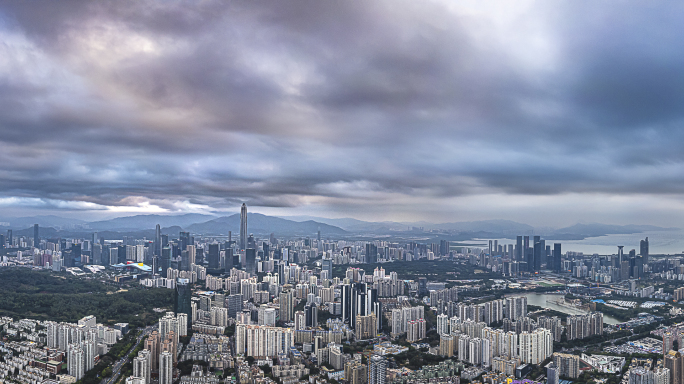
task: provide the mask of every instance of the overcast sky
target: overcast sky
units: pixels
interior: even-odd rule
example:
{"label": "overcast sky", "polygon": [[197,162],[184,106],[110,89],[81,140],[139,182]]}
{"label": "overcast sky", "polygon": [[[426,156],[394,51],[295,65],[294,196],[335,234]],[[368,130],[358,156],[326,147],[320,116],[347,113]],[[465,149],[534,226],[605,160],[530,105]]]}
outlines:
{"label": "overcast sky", "polygon": [[50,214],[91,219],[140,213],[185,212],[236,212],[245,201],[253,212],[400,221],[423,220],[438,222],[505,218],[538,226],[562,226],[582,222],[683,226],[684,205],[684,2],[567,1],[240,1],[59,1],[4,1],[0,6],[0,216]]}

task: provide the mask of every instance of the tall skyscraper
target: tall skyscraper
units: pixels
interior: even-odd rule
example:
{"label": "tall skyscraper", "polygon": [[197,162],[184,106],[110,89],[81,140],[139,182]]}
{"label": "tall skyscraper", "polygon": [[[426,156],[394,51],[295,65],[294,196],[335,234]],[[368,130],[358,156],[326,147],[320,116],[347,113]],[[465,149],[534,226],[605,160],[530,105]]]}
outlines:
{"label": "tall skyscraper", "polygon": [[618,246],[617,262],[617,266],[618,268],[621,267],[621,264],[624,260],[624,252],[623,250],[624,246]]}
{"label": "tall skyscraper", "polygon": [[352,306],[352,292],[351,285],[347,284],[343,284],[345,285],[341,285],[341,293],[342,315],[342,321],[347,323],[351,322]]}
{"label": "tall skyscraper", "polygon": [[312,303],[313,304],[307,305],[305,307],[305,326],[308,327],[316,327],[318,326],[318,322],[317,318],[318,314],[318,309],[316,305]]}
{"label": "tall skyscraper", "polygon": [[325,259],[325,258],[321,260],[321,271],[322,275],[320,276],[326,275],[327,280],[328,279],[332,279],[332,269],[333,263],[331,259]]}
{"label": "tall skyscraper", "polygon": [[179,243],[180,250],[186,250],[188,245],[194,245],[192,241],[191,243],[190,237],[190,233],[188,232],[180,232],[179,239]]}
{"label": "tall skyscraper", "polygon": [[102,246],[98,243],[92,245],[92,251],[91,249],[92,258],[91,263],[98,265],[105,265],[102,258]]}
{"label": "tall skyscraper", "polygon": [[155,256],[161,256],[162,243],[161,234],[161,229],[159,224],[157,224],[155,230],[155,236],[153,254]]}
{"label": "tall skyscraper", "polygon": [[243,203],[241,208],[240,223],[240,249],[246,249],[247,243],[247,208],[245,203]]}
{"label": "tall skyscraper", "polygon": [[161,253],[160,264],[161,272],[161,276],[166,277],[164,278],[168,277],[167,275],[167,271],[170,266],[171,256],[172,251],[170,247],[163,247]]}
{"label": "tall skyscraper", "polygon": [[39,232],[39,224],[34,224],[34,247],[38,248],[40,247]]}
{"label": "tall skyscraper", "polygon": [[649,252],[649,241],[647,236],[645,240],[641,240],[640,243],[640,254],[643,258],[643,263],[645,266],[648,262]]}
{"label": "tall skyscraper", "polygon": [[554,243],[553,254],[553,266],[552,270],[556,272],[560,272],[562,268],[561,265],[561,244],[559,243]]}
{"label": "tall skyscraper", "polygon": [[246,261],[245,268],[247,272],[254,276],[256,276],[256,249],[254,248],[248,247],[245,251],[245,257]]}
{"label": "tall skyscraper", "polygon": [[191,299],[191,294],[190,281],[187,279],[177,278],[176,290],[174,298],[174,312],[177,314],[181,313],[185,313],[188,317],[188,318],[192,318]]}
{"label": "tall skyscraper", "polygon": [[377,263],[377,256],[378,254],[376,245],[371,243],[367,243],[366,246],[366,262],[369,263]]}
{"label": "tall skyscraper", "polygon": [[517,236],[516,243],[515,256],[515,260],[518,261],[522,261],[523,253],[523,237],[521,236]]}
{"label": "tall skyscraper", "polygon": [[209,244],[208,247],[208,267],[211,269],[218,269],[219,267],[219,258],[220,256],[219,245],[220,244],[217,243],[213,244]]}
{"label": "tall skyscraper", "polygon": [[538,272],[541,268],[542,246],[541,239],[540,241],[540,236],[534,236],[533,252],[533,256],[532,265],[528,265],[531,271]]}

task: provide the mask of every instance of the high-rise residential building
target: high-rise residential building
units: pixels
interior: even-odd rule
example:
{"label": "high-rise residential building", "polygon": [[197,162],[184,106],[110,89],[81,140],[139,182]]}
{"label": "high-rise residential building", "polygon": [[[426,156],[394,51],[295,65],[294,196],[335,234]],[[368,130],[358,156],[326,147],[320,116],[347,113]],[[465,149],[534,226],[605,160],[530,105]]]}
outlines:
{"label": "high-rise residential building", "polygon": [[505,300],[505,317],[511,320],[515,321],[526,316],[527,314],[527,297],[521,296],[523,297],[507,297]]}
{"label": "high-rise residential building", "polygon": [[69,374],[79,380],[83,377],[86,371],[85,368],[85,353],[81,347],[77,344],[72,344],[69,349],[67,360]]}
{"label": "high-rise residential building", "polygon": [[579,377],[580,371],[580,361],[579,356],[571,354],[557,353],[553,353],[553,359],[554,365],[558,368],[559,372],[558,371],[559,376],[564,376],[572,378],[576,378]]}
{"label": "high-rise residential building", "polygon": [[669,369],[665,368],[656,368],[653,372],[652,370],[653,378],[653,384],[669,384],[671,379],[670,380],[671,373]]}
{"label": "high-rise residential building", "polygon": [[366,365],[362,364],[360,360],[353,360],[346,362],[344,370],[345,380],[350,384],[366,384],[368,376],[367,372],[368,372]]}
{"label": "high-rise residential building", "polygon": [[161,340],[166,339],[168,334],[174,331],[177,336],[179,327],[178,323],[178,319],[174,312],[167,312],[164,317],[161,318],[159,322],[159,333]]}
{"label": "high-rise residential building", "polygon": [[243,295],[236,293],[230,295],[226,298],[228,313],[229,318],[236,318],[238,313],[242,311],[243,305]]}
{"label": "high-rise residential building", "polygon": [[568,340],[581,339],[595,335],[599,335],[603,334],[603,314],[600,312],[594,312],[584,315],[568,316],[566,320],[567,327],[566,332]]}
{"label": "high-rise residential building", "polygon": [[276,312],[275,308],[268,307],[266,304],[262,304],[258,311],[258,325],[263,325],[275,327],[276,323]]}
{"label": "high-rise residential building", "polygon": [[629,377],[628,384],[671,384],[670,370],[666,368],[657,368],[653,371],[647,369],[643,367],[639,366],[640,367],[631,368],[628,373]]}
{"label": "high-rise residential building", "polygon": [[247,235],[248,231],[247,220],[247,208],[245,203],[243,203],[241,208],[240,223],[240,243],[239,245],[242,250],[246,249],[247,245]]}
{"label": "high-rise residential building", "polygon": [[448,357],[452,357],[456,349],[455,340],[455,336],[453,335],[442,334],[440,337],[440,355]]}
{"label": "high-rise residential building", "polygon": [[294,299],[292,290],[288,290],[280,293],[279,298],[279,312],[280,320],[286,322],[292,322],[294,313]]}
{"label": "high-rise residential building", "polygon": [[220,307],[212,307],[210,311],[210,324],[216,326],[220,326],[224,327],[228,325],[228,309]]}
{"label": "high-rise residential building", "polygon": [[[172,363],[175,364],[177,358],[178,338],[178,334],[174,331],[169,331],[166,335],[166,337],[161,341],[160,346],[160,352],[169,352],[172,357]],[[162,369],[161,366],[162,362],[160,360],[160,370]]]}
{"label": "high-rise residential building", "polygon": [[521,361],[528,364],[539,364],[553,353],[553,338],[550,331],[542,328],[540,328],[530,332],[522,332],[519,336],[519,348]]}
{"label": "high-rise residential building", "polygon": [[378,328],[377,327],[377,319],[375,314],[371,313],[370,315],[364,316],[360,314],[356,316],[356,326],[355,328],[356,338],[360,340],[364,340],[374,338],[376,337]]}
{"label": "high-rise residential building", "polygon": [[84,372],[86,372],[95,367],[95,358],[97,354],[95,336],[94,334],[91,334],[82,342],[81,347],[84,353]]}
{"label": "high-rise residential building", "polygon": [[291,347],[294,346],[294,329],[254,325],[237,324],[235,334],[236,353],[241,353],[246,356],[259,357],[275,357],[283,353],[289,353]]}
{"label": "high-rise residential building", "polygon": [[407,334],[406,338],[408,342],[414,342],[426,338],[426,323],[424,319],[420,317],[420,319],[408,321],[406,325],[407,329],[406,330]]}
{"label": "high-rise residential building", "polygon": [[306,329],[306,315],[304,311],[296,311],[294,314],[294,319],[295,327],[294,325],[295,330],[301,330]]}
{"label": "high-rise residential building", "polygon": [[173,380],[173,357],[171,353],[166,351],[160,353],[159,358],[159,384],[172,384]]}
{"label": "high-rise residential building", "polygon": [[157,371],[159,368],[160,341],[159,332],[155,329],[148,337],[145,341],[144,348],[150,352],[150,366],[152,371]]}
{"label": "high-rise residential building", "polygon": [[684,300],[684,287],[679,287],[681,288],[676,288],[674,291],[674,300],[679,301]]}
{"label": "high-rise residential building", "polygon": [[547,379],[547,383],[545,384],[559,384],[560,380],[559,381],[559,376],[560,376],[558,367],[552,362],[551,364],[547,365],[546,369]]}
{"label": "high-rise residential building", "polygon": [[506,356],[510,358],[516,358],[519,356],[518,351],[518,335],[516,332],[508,331],[503,336],[503,348],[501,351],[501,355]]}
{"label": "high-rise residential building", "polygon": [[369,363],[369,377],[368,384],[385,384],[386,380],[387,361],[383,356],[375,354],[371,356]]}
{"label": "high-rise residential building", "polygon": [[663,342],[663,344],[662,349],[665,354],[671,350],[673,349],[674,339],[675,341],[675,335],[673,335],[673,333],[669,331],[665,331],[662,336]]}
{"label": "high-rise residential building", "polygon": [[142,349],[138,354],[138,356],[133,359],[133,376],[143,379],[143,384],[149,384],[151,377],[151,356],[150,351]]}
{"label": "high-rise residential building", "polygon": [[682,355],[677,351],[671,350],[664,354],[664,367],[670,371],[670,384],[682,384],[682,379],[683,367],[684,361]]}
{"label": "high-rise residential building", "polygon": [[174,311],[176,314],[183,313],[187,315],[187,318],[192,318],[191,297],[191,288],[189,279],[178,278],[176,284],[174,299]]}
{"label": "high-rise residential building", "polygon": [[450,332],[449,328],[450,322],[449,317],[445,314],[441,314],[437,316],[437,332],[440,336],[441,335],[449,334]]}
{"label": "high-rise residential building", "polygon": [[503,300],[493,300],[488,302],[484,303],[483,320],[487,325],[498,322],[503,320],[504,316],[504,309]]}
{"label": "high-rise residential building", "polygon": [[555,342],[561,342],[561,337],[563,329],[560,318],[556,316],[552,317],[544,316],[539,316],[537,319],[537,326],[540,328],[544,328],[550,330],[553,336]]}

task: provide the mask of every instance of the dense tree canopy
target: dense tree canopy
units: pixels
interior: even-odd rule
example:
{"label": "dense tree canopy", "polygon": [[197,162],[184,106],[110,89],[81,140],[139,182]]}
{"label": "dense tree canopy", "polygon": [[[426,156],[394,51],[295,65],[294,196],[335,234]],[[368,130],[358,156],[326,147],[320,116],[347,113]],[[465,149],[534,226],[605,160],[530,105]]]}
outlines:
{"label": "dense tree canopy", "polygon": [[170,307],[173,302],[173,290],[159,288],[151,289],[132,285],[124,290],[119,290],[117,286],[111,286],[99,281],[86,279],[64,274],[58,274],[46,271],[37,271],[21,268],[0,269],[0,315],[7,316],[74,322],[87,315],[95,315],[99,321],[104,323],[127,322],[133,325],[142,325],[154,321],[158,316],[151,309],[158,307]]}

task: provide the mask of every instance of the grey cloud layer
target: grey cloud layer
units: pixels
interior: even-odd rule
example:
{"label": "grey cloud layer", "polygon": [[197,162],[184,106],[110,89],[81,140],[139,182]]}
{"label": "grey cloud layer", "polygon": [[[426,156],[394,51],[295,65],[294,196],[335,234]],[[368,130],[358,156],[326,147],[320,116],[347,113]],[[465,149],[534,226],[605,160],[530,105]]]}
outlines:
{"label": "grey cloud layer", "polygon": [[680,194],[684,189],[683,157],[684,71],[682,6],[674,4],[596,4],[589,2],[535,3],[524,9],[501,10],[507,3],[463,4],[463,9],[451,9],[453,3],[396,1],[358,2],[289,1],[285,2],[85,2],[3,3],[0,10],[0,143],[0,192],[2,196],[89,202],[109,206],[135,205],[145,201],[173,210],[182,202],[228,209],[244,199],[254,205],[285,207],[314,204],[340,211],[358,204],[404,204],[414,198],[446,198],[483,193],[542,195],[565,193]]}

